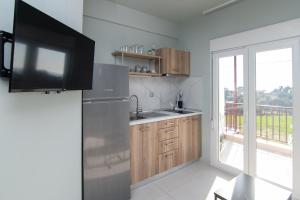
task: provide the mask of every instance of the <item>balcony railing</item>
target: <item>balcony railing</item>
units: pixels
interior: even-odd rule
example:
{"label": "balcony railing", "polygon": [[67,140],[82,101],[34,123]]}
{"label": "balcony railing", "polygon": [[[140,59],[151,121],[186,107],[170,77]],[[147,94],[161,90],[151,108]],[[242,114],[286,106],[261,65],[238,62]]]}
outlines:
{"label": "balcony railing", "polygon": [[[292,107],[275,106],[267,105],[257,105],[256,113],[257,113],[256,121],[257,133],[257,137],[263,139],[277,142],[287,144],[291,143],[293,127],[292,126]],[[226,102],[225,107],[225,129],[226,133],[240,134],[244,134],[244,127],[243,104],[239,103]]]}

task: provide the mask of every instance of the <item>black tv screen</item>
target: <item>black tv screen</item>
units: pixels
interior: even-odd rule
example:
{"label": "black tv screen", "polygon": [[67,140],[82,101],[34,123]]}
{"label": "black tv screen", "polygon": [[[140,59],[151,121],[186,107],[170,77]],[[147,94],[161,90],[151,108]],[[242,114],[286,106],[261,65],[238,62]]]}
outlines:
{"label": "black tv screen", "polygon": [[24,2],[20,0],[15,0],[14,30],[14,41],[12,55],[12,66],[9,92],[45,91],[80,90],[85,90],[92,89],[92,84],[93,70],[95,42],[82,34],[74,30],[44,13]]}

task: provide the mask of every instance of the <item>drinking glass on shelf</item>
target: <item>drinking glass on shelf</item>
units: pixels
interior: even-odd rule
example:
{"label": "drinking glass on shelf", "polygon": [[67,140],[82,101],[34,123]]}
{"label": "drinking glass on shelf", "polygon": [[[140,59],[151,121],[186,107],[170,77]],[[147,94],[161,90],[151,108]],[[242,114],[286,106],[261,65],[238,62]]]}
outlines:
{"label": "drinking glass on shelf", "polygon": [[141,67],[138,63],[135,67],[135,72],[141,72]]}
{"label": "drinking glass on shelf", "polygon": [[135,53],[139,53],[139,46],[140,45],[136,44],[134,46]]}
{"label": "drinking glass on shelf", "polygon": [[139,45],[138,48],[138,52],[139,54],[143,54],[144,52],[144,46],[143,45]]}
{"label": "drinking glass on shelf", "polygon": [[128,52],[129,46],[128,45],[124,45],[124,49],[123,50],[124,52]]}
{"label": "drinking glass on shelf", "polygon": [[129,48],[129,52],[131,53],[135,53],[135,45],[131,45]]}

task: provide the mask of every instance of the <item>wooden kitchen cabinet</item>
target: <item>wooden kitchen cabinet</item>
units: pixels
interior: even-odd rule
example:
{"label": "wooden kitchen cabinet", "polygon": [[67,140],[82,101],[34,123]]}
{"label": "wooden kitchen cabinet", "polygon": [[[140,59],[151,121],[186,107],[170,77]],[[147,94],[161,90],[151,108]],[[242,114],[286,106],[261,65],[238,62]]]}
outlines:
{"label": "wooden kitchen cabinet", "polygon": [[176,70],[177,68],[179,72],[182,76],[183,75],[189,76],[190,72],[190,52],[186,51],[176,50]]}
{"label": "wooden kitchen cabinet", "polygon": [[192,132],[192,118],[190,117],[184,117],[186,118],[181,118],[179,121],[179,138],[180,142],[179,151],[179,163],[182,164],[188,162],[192,160],[192,151],[193,153],[192,145],[193,141]]}
{"label": "wooden kitchen cabinet", "polygon": [[179,69],[177,69],[176,60],[176,49],[174,48],[161,48],[156,51],[156,55],[160,56],[162,58],[161,63],[161,73],[164,74],[179,74]]}
{"label": "wooden kitchen cabinet", "polygon": [[163,154],[160,154],[159,157],[159,173],[161,173],[177,166],[178,164],[178,151],[177,149],[175,150],[169,151]]}
{"label": "wooden kitchen cabinet", "polygon": [[201,137],[201,131],[202,127],[201,126],[202,122],[201,120],[201,116],[197,115],[199,116],[193,116],[192,119],[192,139],[193,137],[192,146],[192,160],[199,159],[201,156],[201,143],[202,145]]}
{"label": "wooden kitchen cabinet", "polygon": [[158,173],[158,162],[157,158],[158,152],[157,134],[156,133],[157,127],[157,123],[149,123],[141,125],[131,126],[131,169],[132,183],[134,184],[145,179],[155,175]]}
{"label": "wooden kitchen cabinet", "polygon": [[190,72],[190,52],[177,50],[174,48],[162,48],[157,50],[156,54],[160,56],[162,58],[161,63],[161,73],[163,74],[180,75],[184,75],[189,76]]}
{"label": "wooden kitchen cabinet", "polygon": [[180,119],[179,124],[179,138],[180,142],[179,149],[179,163],[181,164],[195,160],[199,158],[201,154],[200,151],[200,133],[200,126],[201,120],[200,116],[195,116],[193,117],[188,117]]}
{"label": "wooden kitchen cabinet", "polygon": [[177,119],[174,119],[170,120],[166,120],[159,122],[158,123],[158,138],[159,148],[158,163],[159,173],[161,173],[172,168],[177,166],[179,164],[178,161],[178,151],[179,147],[178,130],[178,121]]}
{"label": "wooden kitchen cabinet", "polygon": [[165,120],[157,122],[131,126],[131,165],[132,185],[143,180],[168,170],[182,164],[198,159],[201,154],[201,115],[196,115],[198,116],[184,117],[176,119]]}

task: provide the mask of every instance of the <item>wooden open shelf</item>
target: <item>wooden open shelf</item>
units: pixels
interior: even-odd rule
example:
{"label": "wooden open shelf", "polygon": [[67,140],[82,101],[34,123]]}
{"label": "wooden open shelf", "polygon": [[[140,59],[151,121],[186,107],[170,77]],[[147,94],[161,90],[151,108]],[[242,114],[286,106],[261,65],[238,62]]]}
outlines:
{"label": "wooden open shelf", "polygon": [[158,77],[163,76],[161,74],[157,73],[149,73],[135,72],[129,72],[129,76],[132,77]]}
{"label": "wooden open shelf", "polygon": [[141,54],[133,53],[118,51],[116,51],[111,54],[114,56],[119,56],[128,57],[141,59],[154,60],[159,60],[162,58],[159,56],[145,54]]}
{"label": "wooden open shelf", "polygon": [[[130,53],[128,52],[116,51],[111,54],[116,57],[121,57],[121,63],[124,64],[124,57],[131,58],[141,59],[144,60],[149,60],[149,66],[151,61],[152,63],[153,61],[155,70],[159,72],[159,73],[151,73],[133,72],[129,72],[129,76],[132,77],[159,77],[163,75],[161,74],[160,74],[160,70],[161,56],[152,55],[144,54]],[[117,61],[115,58],[115,63],[117,63]]]}

